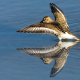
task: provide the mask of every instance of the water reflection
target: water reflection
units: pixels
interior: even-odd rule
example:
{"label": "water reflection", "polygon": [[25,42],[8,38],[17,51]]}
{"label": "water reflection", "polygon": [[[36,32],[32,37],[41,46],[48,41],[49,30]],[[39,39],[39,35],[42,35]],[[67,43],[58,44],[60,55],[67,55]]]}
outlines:
{"label": "water reflection", "polygon": [[33,48],[17,48],[17,50],[19,50],[25,53],[38,58],[42,60],[44,64],[50,64],[54,59],[55,61],[54,66],[52,68],[50,73],[50,77],[52,77],[56,75],[62,70],[65,65],[67,60],[67,57],[69,54],[70,47],[71,48],[78,43],[78,41],[72,42],[65,42],[59,41],[57,44],[50,47],[45,47],[37,48],[39,47]]}

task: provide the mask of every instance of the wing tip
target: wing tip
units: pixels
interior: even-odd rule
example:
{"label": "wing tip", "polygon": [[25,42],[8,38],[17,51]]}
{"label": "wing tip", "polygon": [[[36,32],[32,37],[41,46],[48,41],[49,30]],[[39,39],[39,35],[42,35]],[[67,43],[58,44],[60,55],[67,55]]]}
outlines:
{"label": "wing tip", "polygon": [[23,33],[21,32],[26,33],[26,31],[19,30],[15,32],[18,32]]}
{"label": "wing tip", "polygon": [[62,10],[57,6],[53,3],[50,3],[51,12],[53,13],[58,12],[64,14]]}
{"label": "wing tip", "polygon": [[50,3],[51,12],[53,13],[58,12],[57,8],[58,8],[54,3]]}
{"label": "wing tip", "polygon": [[56,5],[54,3],[50,3],[50,5]]}
{"label": "wing tip", "polygon": [[62,69],[59,70],[59,68],[52,68],[52,70],[50,74],[50,77],[53,77],[57,75]]}
{"label": "wing tip", "polygon": [[15,32],[20,32],[20,30],[19,30]]}
{"label": "wing tip", "polygon": [[53,3],[50,3],[50,7],[55,6],[57,6]]}

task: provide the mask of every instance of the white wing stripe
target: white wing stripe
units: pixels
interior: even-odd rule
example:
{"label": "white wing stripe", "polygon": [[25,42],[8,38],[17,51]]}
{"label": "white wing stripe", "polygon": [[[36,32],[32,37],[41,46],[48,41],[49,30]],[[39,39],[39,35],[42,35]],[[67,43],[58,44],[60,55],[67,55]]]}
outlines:
{"label": "white wing stripe", "polygon": [[48,28],[42,27],[31,27],[27,29],[27,31],[31,31],[29,32],[33,31],[37,32],[35,31],[40,31],[40,30],[45,32],[46,33],[51,33],[58,34],[58,32],[54,30]]}

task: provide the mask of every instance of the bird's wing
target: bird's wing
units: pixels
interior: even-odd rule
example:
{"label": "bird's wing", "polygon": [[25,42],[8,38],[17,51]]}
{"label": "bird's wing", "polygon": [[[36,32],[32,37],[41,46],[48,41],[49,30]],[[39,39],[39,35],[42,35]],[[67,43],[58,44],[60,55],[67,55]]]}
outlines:
{"label": "bird's wing", "polygon": [[55,21],[55,22],[52,23],[58,30],[63,32],[64,34],[66,32],[66,28],[63,28],[59,23]]}
{"label": "bird's wing", "polygon": [[58,43],[62,45],[60,46],[64,48],[60,50],[59,54],[58,54],[54,57],[57,57],[53,59],[55,59],[55,63],[51,71],[50,76],[50,77],[54,77],[56,75],[63,69],[65,65],[67,60],[67,56],[69,55],[69,52],[68,52],[70,48],[71,48],[79,42],[77,41],[73,42],[59,42],[61,43]]}
{"label": "bird's wing", "polygon": [[[63,68],[65,66],[68,54],[69,54],[67,49],[64,48],[60,53],[62,54],[60,55],[59,53],[59,56],[56,60],[55,58],[55,63],[51,71],[50,76],[51,77],[53,77],[59,73]],[[58,56],[58,55],[57,54],[57,56]]]}
{"label": "bird's wing", "polygon": [[56,56],[58,51],[61,49],[58,45],[54,45],[56,46],[48,47],[36,48],[17,48],[17,50],[18,50],[25,53],[36,57],[43,58],[47,57]]}
{"label": "bird's wing", "polygon": [[[56,14],[56,16],[54,15],[57,19],[58,17],[58,21],[59,19],[62,20],[60,19],[65,20],[66,20],[66,18],[62,10],[54,4],[52,3],[53,4],[50,3],[51,12],[54,14],[55,12]],[[57,14],[58,13],[60,14]]]}
{"label": "bird's wing", "polygon": [[27,33],[25,32],[30,33],[46,33],[50,34],[57,35],[61,32],[65,32],[66,31],[61,28],[59,27],[61,27],[60,24],[55,24],[57,23],[52,24],[48,23],[37,23],[35,24],[34,24],[19,30],[16,32],[22,32]]}
{"label": "bird's wing", "polygon": [[62,10],[54,4],[52,3],[50,3],[51,12],[52,12],[55,18],[55,22],[56,21],[61,24],[63,28],[65,28],[69,29],[69,27],[67,23],[66,17]]}
{"label": "bird's wing", "polygon": [[44,47],[42,48],[22,48],[24,49],[20,48],[17,48],[17,50],[19,50],[25,53],[30,54],[45,54],[50,52],[54,50],[49,48]]}

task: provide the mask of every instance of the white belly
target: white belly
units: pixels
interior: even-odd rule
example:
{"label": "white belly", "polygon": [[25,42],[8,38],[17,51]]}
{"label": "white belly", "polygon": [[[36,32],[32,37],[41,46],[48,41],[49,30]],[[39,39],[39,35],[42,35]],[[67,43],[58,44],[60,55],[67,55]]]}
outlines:
{"label": "white belly", "polygon": [[62,33],[61,34],[59,37],[59,39],[72,39],[76,36],[74,36],[66,32],[64,33],[66,34]]}

